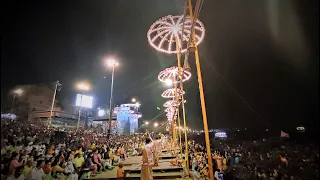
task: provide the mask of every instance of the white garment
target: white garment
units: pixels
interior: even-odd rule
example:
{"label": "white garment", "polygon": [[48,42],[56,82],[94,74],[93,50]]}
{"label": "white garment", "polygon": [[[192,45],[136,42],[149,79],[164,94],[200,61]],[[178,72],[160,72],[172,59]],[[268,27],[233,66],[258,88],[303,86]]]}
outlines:
{"label": "white garment", "polygon": [[38,169],[36,168],[38,167],[36,167],[32,169],[27,178],[27,180],[42,180],[42,179],[44,176],[45,175],[43,170],[42,168]]}
{"label": "white garment", "polygon": [[1,150],[1,156],[5,154],[6,154],[6,150],[7,149],[3,148]]}
{"label": "white garment", "polygon": [[29,152],[29,154],[32,150],[32,146],[28,146],[24,148],[26,149],[25,150]]}
{"label": "white garment", "polygon": [[17,178],[14,176],[10,176],[6,179],[9,180],[25,180],[25,178],[23,174],[22,174]]}
{"label": "white garment", "polygon": [[193,171],[193,179],[195,180],[199,180],[201,176],[199,172],[197,171]]}
{"label": "white garment", "polygon": [[24,146],[15,146],[15,152],[19,153],[19,152],[22,148]]}

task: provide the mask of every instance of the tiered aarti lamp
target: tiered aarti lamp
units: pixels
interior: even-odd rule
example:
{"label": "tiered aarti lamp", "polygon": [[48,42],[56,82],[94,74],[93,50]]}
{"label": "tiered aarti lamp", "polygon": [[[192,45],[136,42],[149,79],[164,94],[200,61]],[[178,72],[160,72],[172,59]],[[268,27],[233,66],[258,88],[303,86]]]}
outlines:
{"label": "tiered aarti lamp", "polygon": [[[183,93],[183,81],[188,78],[185,77],[185,72],[181,67],[181,53],[187,52],[189,47],[189,41],[190,35],[194,32],[194,40],[191,41],[196,45],[200,44],[204,38],[205,32],[204,26],[198,19],[194,25],[190,17],[182,15],[174,16],[170,15],[162,18],[155,22],[150,28],[147,34],[147,37],[150,45],[157,50],[169,54],[176,54],[178,63],[177,73],[178,77],[174,76],[174,79],[169,79],[174,83],[175,81],[180,82],[180,89]],[[184,103],[180,103],[182,104],[182,108],[184,124],[184,128],[186,151],[186,159],[187,171],[189,171],[188,154],[188,147],[186,125],[186,119],[185,112]],[[181,97],[182,102],[184,102],[184,96],[182,92]],[[159,77],[166,77],[160,73]],[[165,78],[162,80],[167,81],[169,80]],[[188,72],[190,75],[191,77],[191,72]],[[194,28],[196,31],[193,31]],[[169,76],[169,74],[166,75]]]}

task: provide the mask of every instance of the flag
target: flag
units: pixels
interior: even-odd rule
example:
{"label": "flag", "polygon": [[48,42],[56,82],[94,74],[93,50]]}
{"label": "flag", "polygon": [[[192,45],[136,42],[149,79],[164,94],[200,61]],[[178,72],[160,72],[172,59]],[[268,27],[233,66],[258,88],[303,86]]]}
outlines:
{"label": "flag", "polygon": [[289,138],[289,134],[282,131],[281,132],[280,137],[283,138]]}

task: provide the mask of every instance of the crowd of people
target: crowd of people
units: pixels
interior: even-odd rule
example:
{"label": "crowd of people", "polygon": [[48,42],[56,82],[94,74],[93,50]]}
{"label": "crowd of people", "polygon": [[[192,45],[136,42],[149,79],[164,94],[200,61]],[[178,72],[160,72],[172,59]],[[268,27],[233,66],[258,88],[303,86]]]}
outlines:
{"label": "crowd of people", "polygon": [[33,179],[37,180],[42,178],[47,179],[86,179],[100,173],[114,168],[114,163],[122,161],[130,156],[139,154],[138,150],[144,144],[143,135],[127,135],[129,136],[119,135],[111,136],[108,141],[106,135],[83,130],[62,132],[63,137],[56,136],[59,129],[42,125],[36,125],[21,121],[1,121],[1,175],[2,179]]}
{"label": "crowd of people", "polygon": [[[211,143],[212,147],[212,156],[214,164],[213,166],[215,179],[219,180],[220,179],[270,179],[274,180],[281,179],[319,179],[319,147],[314,144],[302,145],[298,143],[278,138],[271,139],[262,139],[258,141],[242,141],[214,139]],[[189,153],[190,164],[194,173],[200,177],[208,177],[208,172],[207,156],[205,146],[191,142]]]}
{"label": "crowd of people", "polygon": [[[116,163],[119,164],[118,173],[118,177],[125,177],[122,161],[139,154],[142,155],[142,167],[147,174],[152,176],[151,163],[156,166],[159,160],[156,158],[157,153],[153,152],[154,157],[151,159],[149,155],[156,147],[159,151],[164,145],[159,142],[160,137],[158,136],[151,139],[147,134],[125,135],[113,135],[108,140],[106,135],[94,132],[82,130],[74,131],[73,130],[64,132],[62,137],[56,136],[59,129],[42,125],[37,125],[31,124],[25,121],[1,121],[1,179],[16,180],[30,179],[34,180],[43,179],[69,179],[73,180],[82,179],[87,179],[99,173],[113,169]],[[319,150],[317,146],[313,145],[303,146],[281,140],[264,139],[260,141],[245,141],[223,140],[213,139],[211,149],[213,161],[214,176],[216,180],[229,179],[319,179]],[[188,158],[189,159],[190,175],[194,179],[208,179],[209,175],[209,171],[208,158],[205,146],[199,141],[194,138],[188,142],[189,151]],[[179,159],[183,161],[184,156]]]}

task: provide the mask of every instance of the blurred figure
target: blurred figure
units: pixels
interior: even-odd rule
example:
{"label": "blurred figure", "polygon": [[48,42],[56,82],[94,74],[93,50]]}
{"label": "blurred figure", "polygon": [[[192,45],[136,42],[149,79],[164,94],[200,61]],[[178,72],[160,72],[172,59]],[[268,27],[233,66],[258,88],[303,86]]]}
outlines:
{"label": "blurred figure", "polygon": [[123,180],[125,177],[125,173],[123,169],[123,163],[119,163],[118,169],[117,172],[117,179],[119,180]]}
{"label": "blurred figure", "polygon": [[8,176],[7,180],[25,180],[25,176],[23,175],[23,171],[24,167],[22,166],[18,166],[20,167],[17,167],[15,171],[13,176]]}
{"label": "blurred figure", "polygon": [[152,171],[153,151],[154,147],[153,146],[152,139],[149,137],[147,137],[146,140],[146,144],[142,149],[142,159],[141,172],[140,179],[143,180],[152,180]]}

